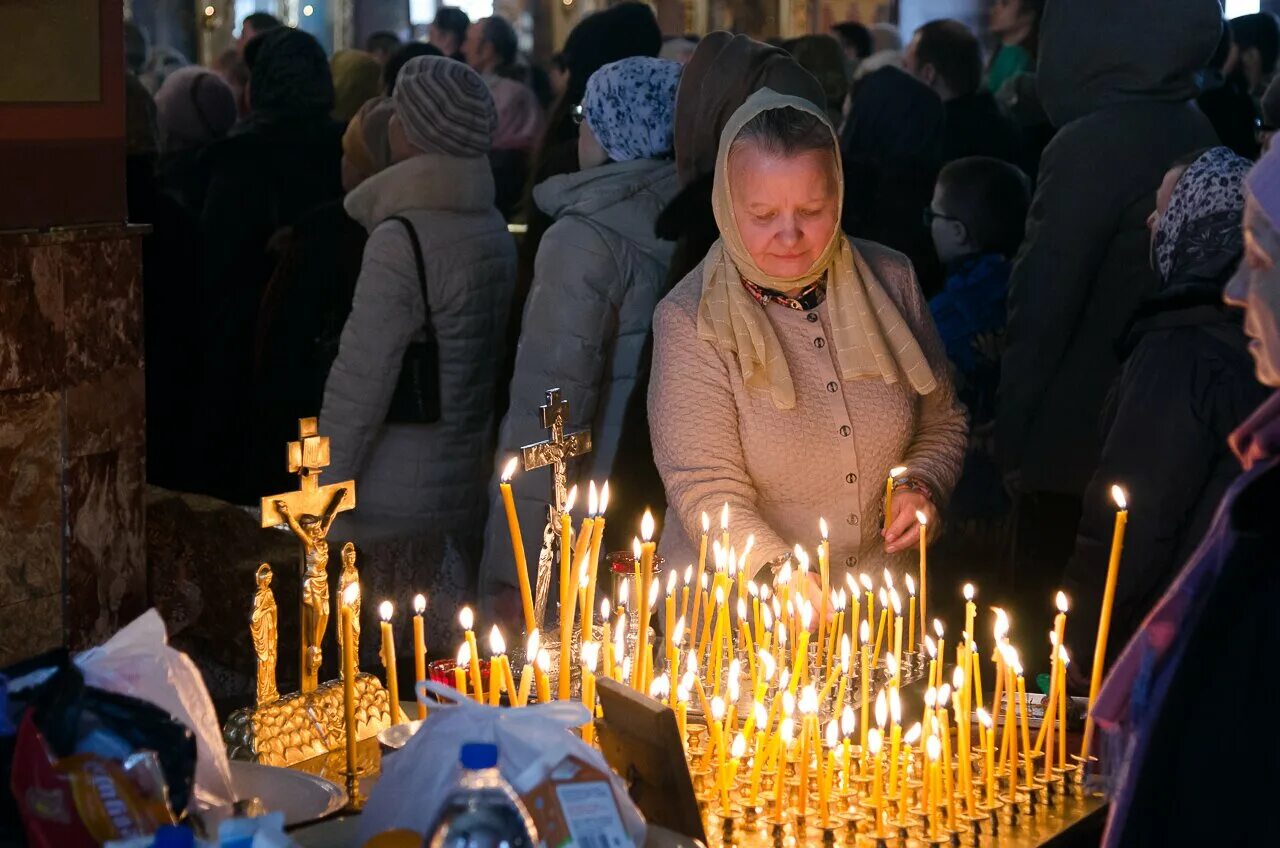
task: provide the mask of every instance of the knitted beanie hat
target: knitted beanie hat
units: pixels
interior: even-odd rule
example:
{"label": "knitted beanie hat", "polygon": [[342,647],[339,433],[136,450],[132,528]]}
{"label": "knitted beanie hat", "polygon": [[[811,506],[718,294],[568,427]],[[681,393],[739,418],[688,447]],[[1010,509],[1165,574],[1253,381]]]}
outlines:
{"label": "knitted beanie hat", "polygon": [[203,145],[222,137],[230,130],[237,117],[235,97],[230,87],[220,76],[202,66],[187,66],[172,73],[164,80],[155,98],[162,141],[168,151]]}
{"label": "knitted beanie hat", "polygon": [[658,157],[672,152],[673,146],[673,122],[677,86],[683,66],[674,61],[645,57],[631,57],[604,65],[589,77],[582,105],[585,121],[609,158],[616,162]]}
{"label": "knitted beanie hat", "polygon": [[1274,145],[1251,169],[1246,179],[1246,184],[1250,194],[1268,218],[1273,228],[1280,232],[1280,145]]}
{"label": "knitted beanie hat", "polygon": [[479,75],[463,63],[437,56],[420,56],[407,62],[398,75],[393,99],[396,111],[409,142],[424,151],[463,157],[480,157],[489,153],[497,123],[495,104],[488,87]]}

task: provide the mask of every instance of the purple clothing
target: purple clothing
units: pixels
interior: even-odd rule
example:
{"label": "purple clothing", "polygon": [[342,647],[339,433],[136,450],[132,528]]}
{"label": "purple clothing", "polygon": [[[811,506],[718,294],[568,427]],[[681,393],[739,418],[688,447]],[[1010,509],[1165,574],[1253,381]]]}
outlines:
{"label": "purple clothing", "polygon": [[[1134,813],[1141,797],[1157,789],[1143,783],[1153,780],[1151,762],[1158,747],[1170,742],[1156,731],[1164,712],[1176,710],[1180,703],[1169,692],[1178,683],[1187,683],[1179,674],[1188,652],[1202,653],[1206,647],[1196,637],[1213,638],[1199,632],[1207,619],[1223,610],[1210,608],[1221,583],[1238,579],[1229,572],[1240,564],[1238,555],[1258,535],[1253,528],[1237,526],[1237,502],[1243,500],[1263,479],[1280,471],[1280,392],[1275,393],[1234,432],[1229,441],[1247,470],[1229,488],[1205,537],[1159,603],[1153,609],[1109,673],[1094,708],[1094,718],[1111,738],[1113,792],[1110,814],[1102,845],[1106,848],[1132,843],[1142,824],[1135,821],[1145,813]],[[1251,657],[1260,645],[1223,643],[1213,650],[1240,651]],[[1175,732],[1212,734],[1212,727],[1178,727]],[[1221,723],[1232,724],[1241,718],[1224,709]],[[1201,677],[1201,687],[1212,687],[1215,681]],[[1177,780],[1175,775],[1166,775],[1165,780]],[[1229,760],[1229,749],[1221,752]]]}

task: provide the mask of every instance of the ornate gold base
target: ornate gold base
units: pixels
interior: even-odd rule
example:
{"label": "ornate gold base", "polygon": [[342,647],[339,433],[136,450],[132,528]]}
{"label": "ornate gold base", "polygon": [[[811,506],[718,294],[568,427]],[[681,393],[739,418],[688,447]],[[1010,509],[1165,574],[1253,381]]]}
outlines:
{"label": "ornate gold base", "polygon": [[[342,680],[332,680],[307,693],[293,693],[269,704],[240,710],[232,714],[222,731],[230,757],[275,766],[289,766],[345,747]],[[355,701],[356,737],[360,740],[375,736],[390,725],[389,695],[376,676],[362,672],[355,679]]]}

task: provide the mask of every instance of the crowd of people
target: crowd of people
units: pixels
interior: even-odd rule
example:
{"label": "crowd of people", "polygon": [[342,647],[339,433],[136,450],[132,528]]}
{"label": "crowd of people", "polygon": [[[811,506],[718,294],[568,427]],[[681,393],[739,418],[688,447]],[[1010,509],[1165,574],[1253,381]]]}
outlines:
{"label": "crowd of people", "polygon": [[[661,552],[673,563],[689,559],[704,519],[729,502],[737,550],[753,535],[753,562],[778,569],[820,514],[831,522],[832,562],[855,571],[905,568],[924,513],[941,550],[935,581],[983,573],[1017,620],[1042,621],[1053,590],[1064,584],[1073,598],[1071,687],[1085,686],[1110,540],[1110,484],[1121,483],[1134,503],[1110,641],[1120,677],[1141,677],[1145,708],[1187,687],[1185,665],[1205,650],[1200,636],[1251,627],[1251,638],[1274,645],[1275,630],[1206,610],[1209,596],[1256,607],[1248,582],[1274,600],[1275,574],[1247,556],[1274,533],[1265,516],[1280,439],[1271,389],[1279,385],[1280,160],[1267,153],[1280,122],[1280,22],[1266,12],[1225,21],[1217,0],[992,0],[986,44],[959,20],[933,20],[912,33],[848,22],[827,33],[769,44],[726,32],[664,38],[648,5],[626,1],[583,18],[545,69],[522,54],[510,22],[442,7],[422,44],[379,32],[361,49],[326,54],[314,38],[260,12],[243,20],[238,44],[206,69],[134,37],[129,44],[129,215],[154,227],[144,248],[150,481],[243,503],[290,486],[281,451],[300,417],[317,415],[333,446],[331,479],[356,478],[362,515],[447,538],[468,564],[472,592],[498,616],[518,616],[515,568],[495,476],[511,454],[546,435],[539,407],[552,386],[569,402],[566,430],[590,429],[594,449],[571,467],[571,483],[612,480],[608,550],[629,548],[632,518],[647,505],[666,520]],[[1117,683],[1102,704],[1135,745],[1133,809],[1160,802],[1149,762],[1195,756],[1156,741]],[[546,520],[546,483],[530,475],[514,485],[529,562],[536,562]],[[1122,819],[1111,835],[1137,845],[1161,840]],[[884,480],[901,465],[891,515],[882,515]],[[1161,615],[1178,619],[1176,638],[1150,631]]]}

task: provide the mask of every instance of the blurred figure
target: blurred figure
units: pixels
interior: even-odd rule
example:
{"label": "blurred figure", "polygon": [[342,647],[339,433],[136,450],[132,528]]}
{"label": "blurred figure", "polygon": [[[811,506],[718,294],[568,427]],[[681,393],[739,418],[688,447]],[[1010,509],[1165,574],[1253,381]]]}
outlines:
{"label": "blurred figure", "polygon": [[243,118],[248,116],[250,112],[248,97],[249,69],[241,53],[235,48],[228,48],[214,60],[212,68],[231,89],[235,100],[239,117]]}
{"label": "blurred figure", "polygon": [[800,66],[812,74],[822,87],[827,104],[826,113],[833,126],[838,129],[842,124],[845,101],[849,92],[849,78],[844,58],[844,52],[835,38],[828,35],[808,35],[788,41],[785,47]]}
{"label": "blurred figure", "polygon": [[[1037,81],[1045,109],[1059,131],[1045,151],[1021,249],[1010,278],[1008,342],[1002,365],[996,424],[997,446],[1009,486],[1015,494],[1014,586],[1028,616],[1042,614],[1072,551],[1084,490],[1096,466],[1101,445],[1097,424],[1103,401],[1120,368],[1115,346],[1139,304],[1157,290],[1146,224],[1157,189],[1171,161],[1217,142],[1211,126],[1191,101],[1198,93],[1197,77],[1219,41],[1221,13],[1217,0],[1133,0],[1121,6],[1107,0],[1075,0],[1046,6]],[[1136,30],[1147,34],[1138,50],[1129,35]],[[1100,30],[1096,22],[1105,18],[1113,24]]]}
{"label": "blurred figure", "polygon": [[944,108],[936,92],[897,67],[884,67],[865,76],[857,88],[841,140],[845,181],[842,228],[849,236],[874,241],[908,255],[926,297],[938,292],[942,281],[941,267],[933,248],[929,230],[921,218],[930,201],[941,160],[945,121]]}
{"label": "blurred figure", "polygon": [[457,7],[440,6],[429,28],[429,42],[445,55],[458,61],[467,61],[461,51],[468,34],[471,21],[465,12]]}
{"label": "blurred figure", "polygon": [[[1234,683],[1256,674],[1259,660],[1280,650],[1280,632],[1274,610],[1280,599],[1280,574],[1275,555],[1280,530],[1274,508],[1280,493],[1280,397],[1273,393],[1229,436],[1229,444],[1244,471],[1227,490],[1203,539],[1110,671],[1093,710],[1101,730],[1110,736],[1104,747],[1115,753],[1108,821],[1100,844],[1105,848],[1137,846],[1266,845],[1269,840],[1253,824],[1217,814],[1226,804],[1256,807],[1270,802],[1271,766],[1280,756],[1276,734],[1243,731],[1257,710],[1254,699],[1227,694]],[[1270,389],[1280,388],[1280,278],[1276,270],[1280,257],[1280,159],[1273,150],[1248,175],[1243,263],[1225,287],[1226,302],[1244,310],[1244,323],[1259,380]],[[1230,779],[1202,781],[1191,777],[1222,761],[1242,764]],[[1205,716],[1221,722],[1226,733],[1204,732]]]}
{"label": "blurred figure", "polygon": [[872,50],[870,55],[861,61],[855,74],[855,81],[881,68],[891,66],[900,66],[902,62],[902,41],[900,33],[896,26],[888,23],[875,23],[868,28],[872,41]]}
{"label": "blurred figure", "polygon": [[1255,101],[1259,100],[1276,72],[1277,59],[1280,55],[1280,21],[1272,12],[1261,12],[1232,18],[1230,23],[1233,44],[1231,54],[1227,62],[1227,74],[1236,73],[1240,75],[1248,91]]}
{"label": "blurred figure", "polygon": [[441,535],[468,562],[467,577],[473,582],[483,528],[494,443],[494,384],[515,270],[515,248],[502,217],[493,206],[494,188],[486,155],[496,126],[496,112],[486,83],[466,65],[441,57],[416,57],[401,69],[388,130],[393,164],[356,187],[343,202],[349,214],[370,232],[353,301],[325,387],[320,429],[332,437],[332,476],[357,479],[363,518]]}
{"label": "blurred figure", "polygon": [[943,101],[946,113],[946,123],[942,154],[942,162],[975,155],[990,156],[1014,163],[1018,162],[1019,142],[1017,127],[1000,109],[990,91],[982,87],[982,66],[981,47],[975,35],[962,23],[950,19],[930,21],[917,30],[904,56],[903,67],[935,91]]}
{"label": "blurred figure", "polygon": [[502,73],[514,66],[517,58],[517,36],[511,24],[502,17],[491,16],[472,23],[461,49],[466,61],[485,81],[493,96],[498,117],[498,124],[493,143],[493,149],[527,151],[534,145],[542,126],[541,109],[533,92],[528,86]]}
{"label": "blurred figure", "polygon": [[257,36],[269,31],[284,27],[283,23],[276,17],[268,13],[262,12],[255,12],[246,16],[242,22],[239,35],[236,41],[236,48],[242,55],[248,43]]}
{"label": "blurred figure", "polygon": [[832,32],[839,41],[843,50],[849,75],[851,79],[855,76],[861,62],[871,56],[873,48],[871,33],[865,26],[857,22],[850,21],[836,24],[832,27]]}
{"label": "blurred figure", "polygon": [[398,73],[410,59],[419,56],[438,56],[443,55],[441,50],[431,44],[414,41],[410,41],[398,47],[382,67],[382,76],[383,94],[388,97],[393,96]]}
{"label": "blurred figure", "polygon": [[553,96],[553,102],[564,96],[568,86],[569,70],[567,58],[563,52],[557,52],[550,57],[548,74]]}
{"label": "blurred figure", "polygon": [[372,55],[363,51],[347,49],[335,51],[329,63],[333,82],[335,101],[331,116],[344,126],[367,101],[383,93],[382,66]]}
{"label": "blurred figure", "polygon": [[1009,79],[1020,73],[1034,73],[1037,56],[1040,22],[1046,0],[992,0],[988,14],[988,25],[990,33],[998,40],[989,62],[986,74],[986,89],[995,95]]}
{"label": "blurred figure", "polygon": [[[511,406],[501,425],[496,468],[521,446],[543,438],[538,411],[546,387],[561,386],[573,417],[565,426],[592,430],[593,452],[576,469],[579,481],[630,478],[630,469],[618,460],[626,413],[637,384],[643,384],[650,364],[643,354],[654,310],[666,290],[665,281],[672,245],[654,235],[654,220],[679,188],[675,165],[671,158],[676,90],[682,66],[669,60],[634,57],[605,65],[590,77],[583,102],[578,173],[554,176],[534,189],[534,199],[555,221],[541,242],[511,383]],[[492,486],[480,594],[503,593],[494,606],[507,619],[519,620],[519,599],[507,523]],[[527,530],[528,561],[536,563],[547,513],[543,482],[530,477],[515,483],[521,522]]]}
{"label": "blurred figure", "polygon": [[263,478],[276,479],[277,466],[254,466],[252,459],[252,422],[242,413],[249,405],[253,332],[261,298],[276,263],[268,244],[280,228],[292,225],[303,212],[340,194],[341,127],[330,119],[335,92],[324,50],[312,36],[295,29],[277,28],[253,39],[244,49],[251,73],[249,117],[207,151],[210,178],[201,218],[204,253],[202,332],[206,367],[202,413],[212,459],[199,470],[208,477],[203,491],[240,503],[255,502],[267,488],[260,484]]}
{"label": "blurred figure", "polygon": [[140,80],[150,93],[156,94],[167,77],[179,69],[190,65],[189,61],[178,51],[172,48],[160,47],[151,51],[143,70],[139,75]]}
{"label": "blurred figure", "polygon": [[1104,411],[1105,439],[1096,472],[1086,491],[1076,547],[1062,580],[1083,626],[1073,628],[1067,642],[1072,649],[1074,678],[1088,681],[1111,540],[1115,509],[1108,492],[1114,482],[1123,485],[1136,508],[1126,534],[1124,558],[1112,613],[1108,659],[1114,659],[1205,534],[1227,488],[1239,474],[1239,464],[1228,448],[1227,437],[1267,396],[1256,378],[1239,312],[1222,303],[1222,289],[1239,264],[1243,248],[1244,180],[1251,163],[1222,146],[1183,158],[1164,175],[1149,222],[1153,259],[1160,289],[1139,307],[1123,339],[1124,364]]}
{"label": "blurred figure", "polygon": [[957,395],[968,411],[969,442],[963,471],[947,511],[948,531],[942,540],[952,573],[976,576],[973,571],[990,574],[1004,547],[1009,504],[992,441],[1006,314],[1005,303],[1012,260],[1022,240],[1030,193],[1028,178],[1013,165],[990,157],[970,157],[954,161],[942,168],[926,215],[934,246],[945,273],[943,288],[928,304],[952,365]]}
{"label": "blurred figure", "polygon": [[174,72],[164,82],[155,98],[162,151],[158,165],[159,178],[166,191],[185,206],[191,215],[198,215],[203,205],[206,176],[201,158],[206,147],[226,135],[237,119],[237,109],[233,92],[220,76],[207,69],[197,66],[188,66]]}
{"label": "blurred figure", "polygon": [[371,33],[366,40],[365,51],[370,54],[379,65],[385,65],[390,58],[402,44],[401,38],[395,32],[385,31]]}
{"label": "blurred figure", "polygon": [[659,58],[670,60],[682,65],[687,64],[696,48],[696,42],[686,38],[674,37],[668,37],[664,39],[662,47],[659,52]]}
{"label": "blurred figure", "polygon": [[[286,470],[270,458],[278,457],[279,445],[295,437],[298,417],[319,416],[326,380],[338,351],[340,335],[349,316],[368,234],[364,226],[347,214],[341,199],[334,199],[317,205],[301,215],[293,226],[284,229],[271,240],[278,261],[262,300],[256,328],[254,371],[255,451],[265,467],[278,468],[281,485],[287,485]],[[366,102],[348,124],[342,139],[342,185],[347,194],[391,164],[389,122],[394,110],[390,98],[378,97]]]}
{"label": "blurred figure", "polygon": [[1202,92],[1197,99],[1197,104],[1213,126],[1220,141],[1241,156],[1256,160],[1261,144],[1255,136],[1259,110],[1250,94],[1242,72],[1226,73],[1226,67],[1233,54],[1231,28],[1224,25],[1218,46],[1201,76],[1200,83]]}

